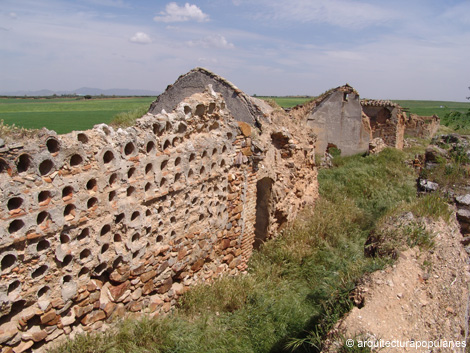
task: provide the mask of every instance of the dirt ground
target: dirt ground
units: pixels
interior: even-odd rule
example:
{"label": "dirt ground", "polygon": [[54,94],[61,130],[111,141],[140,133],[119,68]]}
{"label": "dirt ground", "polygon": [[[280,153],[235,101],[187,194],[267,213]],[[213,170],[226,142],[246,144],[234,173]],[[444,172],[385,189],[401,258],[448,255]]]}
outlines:
{"label": "dirt ground", "polygon": [[356,301],[361,302],[360,307],[356,307],[334,327],[329,337],[337,337],[336,341],[331,338],[330,345],[324,352],[335,352],[340,344],[345,343],[350,346],[375,345],[373,352],[379,351],[384,353],[395,352],[466,352],[466,343],[468,334],[469,274],[469,258],[460,242],[462,238],[457,221],[454,219],[448,223],[441,221],[427,223],[427,228],[435,234],[435,246],[429,251],[422,251],[417,247],[401,252],[397,261],[388,268],[371,274],[356,290]]}

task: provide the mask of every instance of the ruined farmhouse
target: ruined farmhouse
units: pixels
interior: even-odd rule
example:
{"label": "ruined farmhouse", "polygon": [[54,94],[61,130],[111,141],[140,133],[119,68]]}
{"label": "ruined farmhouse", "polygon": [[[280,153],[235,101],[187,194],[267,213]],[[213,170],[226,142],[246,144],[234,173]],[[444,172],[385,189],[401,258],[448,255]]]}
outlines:
{"label": "ruined farmhouse", "polygon": [[371,138],[381,137],[387,146],[402,149],[404,144],[404,137],[406,114],[398,104],[387,100],[375,100],[363,99],[361,102],[362,109],[369,119],[371,131]]}
{"label": "ruined farmhouse", "polygon": [[[212,280],[223,274],[235,274],[245,270],[253,249],[295,216],[302,207],[313,203],[317,196],[317,172],[314,163],[315,134],[301,121],[292,120],[281,110],[276,110],[247,96],[229,82],[203,69],[197,69],[182,77],[153,103],[148,113],[131,127],[115,129],[102,123],[89,130],[60,135],[44,129],[32,138],[6,142],[0,152],[0,257],[1,271],[0,294],[0,346],[20,352],[30,349],[43,349],[53,342],[80,333],[106,329],[109,322],[126,314],[162,313],[170,311],[179,295],[192,285]],[[186,79],[187,91],[180,86]]]}
{"label": "ruined farmhouse", "polygon": [[398,104],[388,100],[382,100],[360,99],[359,93],[353,88],[347,84],[328,91],[311,101],[293,108],[290,112],[291,117],[304,121],[317,134],[316,153],[323,153],[333,147],[341,150],[341,154],[345,156],[369,151],[369,142],[380,137],[386,146],[399,149],[403,149],[405,133],[410,136],[427,138],[433,136],[437,131],[440,121],[437,116],[427,117],[418,116],[414,114],[407,116],[404,109]]}

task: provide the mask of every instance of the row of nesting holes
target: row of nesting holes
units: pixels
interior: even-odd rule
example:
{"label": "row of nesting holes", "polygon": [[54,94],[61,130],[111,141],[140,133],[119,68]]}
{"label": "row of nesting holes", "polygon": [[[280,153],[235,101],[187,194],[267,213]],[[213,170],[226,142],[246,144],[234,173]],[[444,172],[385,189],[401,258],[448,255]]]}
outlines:
{"label": "row of nesting holes", "polygon": [[[30,169],[32,162],[31,156],[27,154],[21,154],[16,161],[16,165],[18,173],[26,172]],[[47,175],[54,169],[54,162],[50,159],[45,159],[39,164],[38,169],[40,175],[43,176]],[[54,156],[60,151],[60,144],[55,138],[51,138],[46,141],[46,146],[49,152]],[[70,167],[76,167],[83,163],[83,157],[79,154],[75,154],[70,157],[69,163]],[[107,151],[102,159],[107,163],[114,158],[113,152]],[[125,154],[128,155],[133,152],[135,147],[131,142],[125,146]],[[79,133],[77,136],[78,141],[84,143],[88,143],[88,137],[83,133]],[[8,164],[2,159],[0,159],[0,173],[8,169]],[[152,148],[150,144],[148,144],[147,148]]]}
{"label": "row of nesting holes", "polygon": [[[32,159],[30,155],[26,154],[21,154],[16,161],[17,171],[20,173],[25,172],[30,168]],[[48,174],[52,171],[54,164],[52,160],[46,159],[39,164],[39,173],[43,176]],[[55,138],[49,138],[46,143],[48,150],[52,155],[56,155],[60,150],[60,144]],[[159,124],[153,124],[153,130],[155,134],[161,136],[165,131],[169,131],[171,129],[171,125],[168,121],[165,127],[163,127]],[[74,154],[70,159],[69,163],[71,167],[80,165],[83,161],[83,157],[78,154]],[[165,149],[171,146],[175,147],[177,143],[182,140],[176,136],[172,141],[168,139],[164,141],[162,148]],[[130,141],[124,148],[124,154],[128,156],[135,152],[135,145]],[[105,164],[111,162],[114,158],[114,154],[110,151],[106,151],[103,157],[103,161]],[[8,163],[4,160],[0,158],[0,173],[1,173],[9,169]],[[87,143],[88,139],[87,135],[83,133],[79,133],[77,136],[78,141],[82,143]],[[155,143],[151,141],[147,143],[146,150],[149,154],[155,147]],[[184,133],[188,127],[184,123],[180,123],[177,133]],[[229,132],[227,136],[230,141],[233,135]]]}
{"label": "row of nesting holes", "polygon": [[[14,197],[8,201],[7,206],[8,210],[12,211],[20,209],[23,203],[23,199],[19,197]],[[13,234],[23,228],[24,222],[20,219],[16,219],[11,222],[8,229],[9,233]],[[75,216],[75,212],[76,206],[72,204],[67,204],[63,214],[67,221],[73,220]],[[41,191],[38,196],[38,202],[40,206],[45,205],[50,202],[51,194],[49,191]],[[62,191],[62,197],[64,201],[68,201],[72,200],[74,190],[72,186],[67,186]],[[37,217],[37,225],[41,225],[52,218],[47,211],[41,211]],[[97,183],[96,179],[90,179],[86,185],[87,191],[97,191]],[[90,210],[98,204],[98,199],[92,196],[87,202],[87,209]],[[110,186],[117,181],[117,174],[113,173],[109,179]],[[154,166],[150,163],[145,166],[145,174],[150,173]],[[136,189],[131,185],[127,190],[127,196],[132,196]],[[108,196],[109,202],[113,201],[116,196],[116,191],[111,191]],[[164,187],[168,181],[165,177],[160,180],[160,187]],[[175,173],[174,182],[177,182],[181,177],[183,173]],[[131,178],[135,171],[135,168],[131,168],[128,172],[128,178]],[[167,167],[168,160],[164,160],[161,165],[162,171]],[[151,189],[151,183],[147,183],[144,188],[145,193]],[[206,171],[203,165],[199,171],[199,175],[204,175]],[[175,160],[175,166],[180,164],[182,158],[178,157]],[[189,169],[187,177],[191,178],[194,173],[192,169]],[[189,161],[192,161],[196,158],[194,153],[190,155]],[[225,160],[221,159],[220,167],[225,167]],[[207,157],[207,152],[203,151],[202,158]],[[211,169],[215,168],[217,164],[213,163]]]}
{"label": "row of nesting holes", "polygon": [[[30,155],[26,154],[23,154],[18,157],[16,164],[18,173],[26,172],[30,168],[32,159]],[[54,167],[54,162],[50,159],[46,159],[40,163],[38,167],[39,173],[43,176],[49,174]],[[52,155],[56,155],[60,151],[60,146],[59,141],[53,138],[51,138],[46,141],[46,146],[48,150]],[[78,166],[83,163],[83,157],[79,154],[75,154],[70,157],[69,164],[72,167]],[[78,140],[82,142],[87,142],[88,140],[85,134],[78,134]]]}
{"label": "row of nesting holes", "polygon": [[[173,137],[173,139],[168,138],[162,141],[162,151],[170,147],[177,147],[175,146],[183,140],[179,137]],[[168,121],[165,128],[161,124],[153,124],[153,130],[155,134],[161,136],[164,131],[168,131],[171,129],[171,125]],[[124,153],[127,157],[135,154],[136,148],[133,142],[128,142],[124,147]],[[107,164],[113,161],[115,157],[112,151],[109,150],[104,153],[103,158],[103,163]],[[152,152],[155,148],[155,144],[153,141],[149,141],[146,146],[146,152],[148,153]],[[188,127],[184,123],[180,123],[177,133],[184,133]],[[222,149],[222,153],[226,153],[227,147],[224,145]],[[227,135],[228,139],[232,139],[232,133],[228,132]],[[214,149],[212,154],[217,153],[217,149]]]}
{"label": "row of nesting holes", "polygon": [[[19,173],[26,172],[31,167],[32,159],[30,155],[26,154],[21,154],[18,158],[16,162],[17,170]],[[53,170],[54,166],[54,162],[50,159],[45,159],[39,164],[38,169],[40,175],[45,176],[49,174]],[[69,163],[71,167],[79,166],[83,162],[83,158],[80,154],[75,154],[71,156]],[[4,160],[2,164],[5,164]]]}
{"label": "row of nesting holes", "polygon": [[[21,284],[22,283],[18,280],[14,280],[8,285],[7,294],[8,295],[11,293],[15,292],[16,290],[20,288]],[[51,290],[49,286],[45,285],[45,286],[40,287],[36,294],[37,294],[37,298],[39,299],[44,296],[47,296],[50,292]]]}
{"label": "row of nesting holes", "polygon": [[[110,149],[103,154],[103,163],[106,164],[111,163],[115,158],[114,154]],[[134,143],[130,142],[125,145],[124,150],[124,154],[127,156],[133,155],[136,149]],[[163,145],[163,150],[170,146],[176,146],[176,141],[180,141],[179,137],[175,137],[172,143],[169,139],[165,141]],[[153,141],[149,141],[146,146],[147,153],[152,152],[155,148],[155,144]],[[213,148],[211,156],[213,156],[218,153],[217,148]],[[208,157],[208,151],[203,151],[202,158]],[[225,153],[227,150],[226,144],[222,148],[221,153]],[[189,161],[192,161],[195,157],[194,152],[190,157]]]}
{"label": "row of nesting holes", "polygon": [[[11,254],[6,254],[1,261],[1,270],[3,271],[12,268],[16,263],[17,259],[15,255]],[[44,239],[36,243],[36,251],[40,252],[50,249],[50,242]],[[34,279],[41,276],[47,270],[47,266],[44,265],[32,272],[31,277]],[[90,235],[90,227],[85,227],[76,238],[79,241],[88,238]],[[111,224],[106,224],[101,228],[100,233],[101,237],[107,236],[111,231]],[[59,239],[62,244],[70,243],[71,239],[68,233],[62,232]],[[91,256],[91,252],[89,249],[85,249],[80,252],[80,260],[83,260]],[[62,262],[62,266],[66,266],[70,264],[73,258],[73,255],[66,255]],[[135,211],[131,214],[130,221],[134,221],[140,217],[140,211]],[[115,217],[115,223],[118,224],[125,218],[124,212]],[[135,232],[131,239],[132,243],[140,239],[140,232]],[[121,235],[117,233],[113,237],[114,242],[121,242],[122,240]],[[109,248],[109,244],[107,243],[101,247],[101,254],[105,253]],[[148,216],[152,213],[147,209],[146,215]],[[161,241],[162,237],[157,237],[156,242]],[[152,229],[147,229],[148,234]]]}
{"label": "row of nesting holes", "polygon": [[[16,262],[16,255],[8,254],[1,260],[1,267],[2,271],[12,267]],[[42,276],[47,271],[48,267],[44,265],[33,271],[31,275],[33,279]],[[37,252],[42,251],[47,249],[51,246],[47,240],[40,240],[37,245]],[[90,230],[88,227],[83,229],[77,237],[79,241],[90,236]],[[83,249],[79,255],[81,261],[85,260],[91,256],[91,251],[88,249]],[[111,226],[109,223],[102,227],[100,234],[101,237],[105,236],[111,232]],[[73,255],[68,255],[63,258],[62,266],[68,266],[73,260]],[[70,242],[70,236],[63,232],[60,237],[60,243],[66,243]],[[116,215],[114,223],[119,224],[125,218],[125,214],[123,213]],[[132,213],[130,220],[133,221],[140,217],[140,212],[136,211]],[[138,241],[140,238],[140,233],[136,232],[132,237],[132,242]],[[103,255],[109,248],[109,244],[105,243],[100,250]],[[115,242],[121,242],[122,240],[120,234],[115,234],[113,240]],[[176,217],[170,217],[170,223],[176,223]],[[158,236],[155,241],[159,242],[163,240],[162,236]],[[152,211],[148,210],[146,212],[146,216],[150,216]],[[171,231],[170,237],[175,236],[176,235],[175,231]],[[192,201],[193,204],[198,201],[196,196]],[[204,215],[200,215],[199,220],[200,221],[204,219]],[[160,207],[157,212],[162,212],[164,208]],[[150,228],[147,229],[147,234],[151,232]],[[87,268],[84,274],[90,272]],[[133,256],[134,258],[138,252],[137,250]],[[97,267],[103,267],[103,263]],[[99,272],[96,268],[94,272]],[[217,201],[216,207],[219,203]]]}

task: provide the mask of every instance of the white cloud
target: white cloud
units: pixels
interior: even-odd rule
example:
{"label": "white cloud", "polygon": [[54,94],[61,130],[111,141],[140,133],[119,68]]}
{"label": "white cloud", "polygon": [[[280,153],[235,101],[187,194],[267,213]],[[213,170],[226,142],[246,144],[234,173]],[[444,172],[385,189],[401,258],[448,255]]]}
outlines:
{"label": "white cloud", "polygon": [[212,36],[208,36],[203,39],[195,41],[188,41],[187,44],[192,47],[199,46],[206,48],[230,49],[234,48],[234,44],[227,41],[225,37],[221,35],[210,35]]}
{"label": "white cloud", "polygon": [[180,7],[177,3],[171,2],[166,5],[165,11],[160,12],[160,14],[154,17],[154,21],[167,23],[174,22],[182,22],[189,21],[193,20],[199,22],[205,22],[209,20],[209,16],[202,11],[198,6],[187,3],[183,6]]}
{"label": "white cloud", "polygon": [[152,41],[149,35],[143,32],[136,32],[134,36],[130,38],[130,40],[132,43],[143,44],[150,44]]}
{"label": "white cloud", "polygon": [[17,19],[18,17],[16,13],[14,12],[10,12],[9,15],[9,17],[13,19]]}

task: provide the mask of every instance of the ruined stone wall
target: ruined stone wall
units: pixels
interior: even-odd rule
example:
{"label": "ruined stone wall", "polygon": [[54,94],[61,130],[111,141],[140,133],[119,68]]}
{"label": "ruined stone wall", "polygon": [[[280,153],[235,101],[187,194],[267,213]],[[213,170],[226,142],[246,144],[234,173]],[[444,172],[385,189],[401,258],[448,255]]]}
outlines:
{"label": "ruined stone wall", "polygon": [[359,96],[353,92],[345,92],[338,90],[333,92],[317,106],[312,110],[307,118],[307,124],[312,127],[318,138],[316,147],[319,152],[326,151],[329,145],[334,145],[341,150],[342,155],[349,155],[364,152],[368,150],[369,138],[369,134],[364,132],[361,114],[361,106],[359,100]]}
{"label": "ruined stone wall", "polygon": [[[131,312],[136,314],[168,312],[176,302],[176,298],[192,285],[210,280],[224,273],[235,274],[245,269],[252,252],[261,213],[269,219],[265,239],[287,221],[293,219],[300,208],[315,200],[317,192],[313,145],[315,136],[307,134],[306,129],[293,123],[291,132],[274,124],[261,132],[248,124],[235,121],[220,94],[210,90],[187,98],[172,113],[143,116],[134,127],[115,130],[104,124],[87,131],[58,135],[45,130],[35,138],[8,145],[0,150],[0,255],[1,271],[0,294],[0,346],[18,351],[44,348],[51,341],[83,332],[107,329],[109,321]],[[272,188],[258,190],[266,178],[271,180]],[[276,117],[273,121],[284,122],[284,117]],[[291,133],[301,134],[295,139]],[[256,199],[262,193],[264,200]]]}
{"label": "ruined stone wall", "polygon": [[409,136],[424,138],[432,138],[436,133],[440,125],[440,120],[437,115],[429,116],[419,116],[415,114],[410,114],[406,120],[405,127],[405,134]]}
{"label": "ruined stone wall", "polygon": [[361,102],[363,111],[369,118],[372,136],[372,138],[376,138],[381,137],[387,146],[402,149],[404,141],[405,119],[406,116],[397,105],[388,103],[388,101],[383,102],[367,101]]}
{"label": "ruined stone wall", "polygon": [[252,103],[251,98],[233,84],[222,77],[204,68],[195,68],[177,79],[174,84],[168,86],[166,90],[151,104],[149,112],[154,114],[159,113],[163,110],[171,111],[185,98],[195,93],[202,92],[207,85],[211,84],[216,92],[221,93],[232,115],[237,121],[241,121],[253,124],[258,124],[262,114],[257,105]]}
{"label": "ruined stone wall", "polygon": [[359,93],[347,84],[327,91],[315,99],[304,104],[299,105],[293,108],[289,112],[290,118],[300,120],[302,124],[307,124],[317,136],[315,146],[317,153],[322,154],[332,147],[340,149],[342,155],[350,155],[368,151],[369,145],[371,138],[371,131],[368,117],[363,114],[359,96]]}

